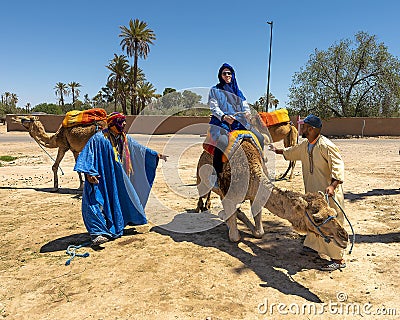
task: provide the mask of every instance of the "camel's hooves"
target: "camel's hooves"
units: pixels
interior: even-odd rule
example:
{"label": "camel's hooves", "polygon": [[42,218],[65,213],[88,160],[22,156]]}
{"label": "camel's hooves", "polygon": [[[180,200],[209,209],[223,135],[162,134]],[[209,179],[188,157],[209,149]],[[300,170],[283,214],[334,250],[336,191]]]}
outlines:
{"label": "camel's hooves", "polygon": [[236,239],[235,239],[230,238],[230,240],[229,238],[230,242],[235,243],[239,243],[241,241],[241,237],[240,236]]}
{"label": "camel's hooves", "polygon": [[238,231],[237,235],[229,235],[229,240],[234,243],[236,243],[240,242],[241,238],[240,234],[239,233]]}
{"label": "camel's hooves", "polygon": [[262,232],[258,232],[256,230],[253,234],[253,236],[257,239],[261,239],[264,235],[266,233]]}

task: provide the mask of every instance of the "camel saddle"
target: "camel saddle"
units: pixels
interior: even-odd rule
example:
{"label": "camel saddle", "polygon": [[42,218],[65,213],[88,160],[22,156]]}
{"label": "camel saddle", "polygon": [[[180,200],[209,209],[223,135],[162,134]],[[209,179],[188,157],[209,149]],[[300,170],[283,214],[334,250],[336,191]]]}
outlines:
{"label": "camel saddle", "polygon": [[[223,162],[227,162],[230,157],[240,145],[241,141],[244,139],[249,139],[257,148],[261,156],[263,156],[263,152],[260,144],[257,138],[253,132],[246,130],[235,130],[228,133],[228,145],[223,154],[222,159]],[[213,157],[216,143],[212,138],[210,132],[208,131],[205,141],[203,143],[203,149]]]}
{"label": "camel saddle", "polygon": [[259,112],[258,114],[261,120],[263,125],[267,127],[275,125],[282,123],[290,122],[290,120],[287,109],[278,109],[278,110],[271,112]]}
{"label": "camel saddle", "polygon": [[106,121],[107,116],[107,112],[104,109],[100,108],[95,108],[91,109],[81,111],[79,110],[74,110],[67,112],[65,118],[63,119],[62,126],[65,127],[72,127],[78,125],[84,125],[93,123],[99,121]]}

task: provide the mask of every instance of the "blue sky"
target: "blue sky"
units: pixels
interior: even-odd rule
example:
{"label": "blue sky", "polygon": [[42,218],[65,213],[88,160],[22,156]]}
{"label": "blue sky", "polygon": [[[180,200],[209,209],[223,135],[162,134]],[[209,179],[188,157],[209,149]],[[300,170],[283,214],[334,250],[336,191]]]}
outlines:
{"label": "blue sky", "polygon": [[400,57],[399,23],[400,2],[396,0],[371,1],[367,0],[305,0],[207,1],[116,0],[20,1],[2,1],[0,24],[0,94],[7,92],[16,93],[19,98],[18,106],[25,106],[28,101],[33,106],[41,102],[56,103],[54,87],[57,82],[78,82],[82,85],[81,98],[85,93],[92,97],[105,85],[109,73],[106,66],[115,54],[122,54],[119,35],[121,26],[127,26],[130,19],[144,20],[155,33],[157,38],[146,60],[140,60],[139,65],[144,71],[148,80],[156,87],[158,93],[162,93],[165,87],[172,87],[178,90],[196,87],[210,87],[217,83],[217,71],[222,63],[228,62],[235,68],[239,86],[250,103],[254,102],[266,92],[270,28],[266,21],[274,21],[273,31],[270,91],[280,100],[280,107],[286,106],[288,92],[294,73],[304,66],[315,49],[324,50],[341,39],[352,38],[357,31],[364,31],[377,36],[378,42],[383,42],[393,56]]}

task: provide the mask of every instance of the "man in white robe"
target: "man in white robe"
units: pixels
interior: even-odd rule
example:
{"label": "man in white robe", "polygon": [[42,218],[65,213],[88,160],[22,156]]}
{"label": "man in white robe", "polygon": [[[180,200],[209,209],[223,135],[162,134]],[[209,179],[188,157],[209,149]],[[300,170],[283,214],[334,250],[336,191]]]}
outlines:
{"label": "man in white robe", "polygon": [[[286,160],[293,161],[301,160],[305,192],[316,192],[321,191],[329,196],[329,205],[337,211],[337,219],[343,224],[344,219],[343,213],[333,200],[332,197],[344,208],[344,197],[342,185],[344,178],[344,163],[338,149],[335,144],[325,137],[320,134],[322,126],[322,120],[314,115],[310,115],[300,122],[303,125],[301,130],[303,138],[308,138],[301,143],[292,147],[281,149],[277,149],[272,146],[271,150],[278,154],[283,154]],[[346,267],[344,256],[344,249],[342,249],[332,242],[326,243],[322,237],[310,232],[308,232],[304,242],[304,251],[317,253],[323,256],[328,256],[332,262],[320,269],[326,271],[331,271]]]}

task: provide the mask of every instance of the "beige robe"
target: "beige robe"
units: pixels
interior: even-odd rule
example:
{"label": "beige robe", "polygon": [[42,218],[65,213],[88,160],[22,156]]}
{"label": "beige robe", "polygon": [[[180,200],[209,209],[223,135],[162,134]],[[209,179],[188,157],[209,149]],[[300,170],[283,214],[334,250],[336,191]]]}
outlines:
{"label": "beige robe", "polygon": [[[325,193],[326,187],[331,184],[332,178],[342,182],[335,188],[335,199],[344,210],[344,197],[342,185],[344,178],[344,164],[338,148],[326,137],[320,136],[314,146],[310,154],[308,151],[308,139],[298,145],[284,149],[283,154],[286,160],[294,161],[295,160],[301,160],[305,192],[316,192],[321,191]],[[309,232],[304,241],[304,245],[313,249],[322,254],[329,256],[332,259],[338,260],[343,258],[344,250],[332,242],[326,243],[322,237]],[[331,198],[329,205],[337,211],[337,218],[343,225],[344,217],[342,211],[336,205]]]}

